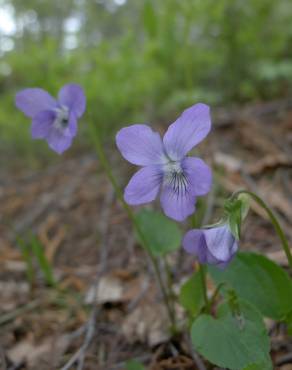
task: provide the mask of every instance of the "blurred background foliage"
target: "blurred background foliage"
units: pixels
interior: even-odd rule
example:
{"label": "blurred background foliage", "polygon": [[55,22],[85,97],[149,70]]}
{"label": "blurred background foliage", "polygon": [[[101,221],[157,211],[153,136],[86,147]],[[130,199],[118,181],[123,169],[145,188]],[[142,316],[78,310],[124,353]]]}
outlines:
{"label": "blurred background foliage", "polygon": [[147,122],[172,118],[184,108],[200,100],[213,105],[226,105],[286,97],[292,92],[292,0],[61,0],[0,0],[0,129],[1,153],[17,153],[25,156],[31,152],[48,153],[45,143],[32,143],[29,134],[29,122],[14,108],[14,96],[17,90],[27,87],[43,87],[55,95],[62,84],[75,81],[84,87],[88,101],[88,117],[101,127],[108,138],[118,126],[138,122]]}

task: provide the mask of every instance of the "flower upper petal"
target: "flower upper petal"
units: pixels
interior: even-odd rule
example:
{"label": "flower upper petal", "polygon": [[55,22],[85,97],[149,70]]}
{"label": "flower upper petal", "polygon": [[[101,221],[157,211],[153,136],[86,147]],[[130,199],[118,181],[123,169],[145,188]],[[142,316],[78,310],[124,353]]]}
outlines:
{"label": "flower upper petal", "polygon": [[164,184],[162,188],[160,199],[161,203],[163,209],[165,214],[169,217],[177,221],[183,221],[187,217],[192,214],[195,210],[195,197],[188,191],[175,191],[170,184]]}
{"label": "flower upper petal", "polygon": [[163,175],[161,170],[159,166],[148,166],[142,168],[133,175],[128,184],[125,190],[124,198],[127,203],[131,205],[135,205],[144,204],[153,201],[156,197],[158,193],[162,180]]}
{"label": "flower upper petal", "polygon": [[165,149],[169,157],[173,160],[181,160],[191,149],[205,138],[209,132],[211,127],[211,121],[209,108],[206,104],[199,103],[187,109],[183,113],[174,123],[170,125],[164,136],[163,141]]}
{"label": "flower upper petal", "polygon": [[204,230],[204,234],[208,250],[214,258],[221,262],[229,262],[232,257],[237,250],[238,247],[235,238],[230,231],[227,225],[222,226]]}
{"label": "flower upper petal", "polygon": [[55,113],[51,110],[46,110],[38,113],[34,116],[32,120],[31,131],[32,138],[37,139],[41,138],[45,138],[48,136],[53,124],[55,117]]}
{"label": "flower upper petal", "polygon": [[71,135],[69,136],[64,135],[63,132],[56,128],[52,127],[48,136],[47,137],[47,141],[51,149],[52,149],[59,154],[61,154],[71,146],[73,137]]}
{"label": "flower upper petal", "polygon": [[63,86],[60,90],[58,94],[58,99],[60,104],[65,106],[69,108],[70,111],[74,112],[77,118],[80,118],[83,114],[85,110],[86,106],[86,99],[84,91],[79,85],[75,84],[68,84]]}
{"label": "flower upper petal", "polygon": [[159,134],[153,131],[149,126],[141,124],[136,124],[131,126],[123,128],[117,133],[116,138],[116,143],[121,153],[125,159],[134,164],[144,166],[150,165],[159,164],[163,163],[164,156],[163,151],[163,147],[161,139]]}
{"label": "flower upper petal", "polygon": [[206,194],[210,191],[212,184],[212,173],[210,168],[202,159],[193,157],[185,157],[182,162],[182,166],[183,170],[187,177],[189,185],[190,190],[194,196],[201,196]]}
{"label": "flower upper petal", "polygon": [[17,93],[15,99],[15,103],[18,109],[19,109],[27,116],[31,118],[37,115],[41,111],[54,109],[57,105],[56,101],[49,93],[42,89],[38,88],[27,88]]}

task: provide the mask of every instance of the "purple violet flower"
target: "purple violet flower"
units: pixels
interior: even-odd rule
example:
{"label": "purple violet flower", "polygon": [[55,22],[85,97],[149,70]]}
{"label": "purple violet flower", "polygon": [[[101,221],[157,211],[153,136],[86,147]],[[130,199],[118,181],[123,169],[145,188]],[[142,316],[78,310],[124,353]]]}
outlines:
{"label": "purple violet flower", "polygon": [[58,94],[58,100],[56,100],[47,92],[40,88],[28,88],[21,91],[16,94],[15,101],[17,108],[21,110],[27,117],[32,118],[31,133],[33,139],[45,139],[48,143],[51,149],[60,154],[70,147],[73,139],[77,133],[77,119],[83,115],[86,105],[86,98],[83,90],[79,85],[73,84],[67,84],[62,87]]}
{"label": "purple violet flower", "polygon": [[195,211],[196,197],[204,195],[210,191],[212,180],[211,170],[203,160],[193,157],[186,157],[187,153],[207,136],[211,127],[211,120],[208,106],[200,103],[188,108],[174,123],[170,125],[162,140],[159,134],[155,132],[147,125],[138,124],[123,128],[117,133],[116,142],[119,149],[124,158],[134,164],[143,167],[135,173],[126,187],[124,195],[125,201],[130,205],[138,205],[148,203],[154,200],[160,191],[160,201],[165,214],[169,217],[181,222]]}
{"label": "purple violet flower", "polygon": [[194,229],[187,232],[183,240],[183,246],[186,251],[191,254],[197,256],[200,263],[205,264],[215,265],[220,268],[225,268],[232,259],[238,249],[238,245],[237,241],[229,229],[228,225],[226,224],[221,226],[208,229]]}

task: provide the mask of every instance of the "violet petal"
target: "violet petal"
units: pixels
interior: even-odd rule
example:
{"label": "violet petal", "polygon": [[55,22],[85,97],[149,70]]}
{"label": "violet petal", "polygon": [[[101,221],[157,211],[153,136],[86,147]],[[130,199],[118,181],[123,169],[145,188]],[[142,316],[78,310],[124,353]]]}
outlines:
{"label": "violet petal", "polygon": [[176,192],[171,185],[164,184],[162,188],[160,199],[161,203],[163,209],[165,214],[169,217],[177,221],[183,221],[187,217],[192,214],[195,210],[195,197],[191,193],[187,191],[183,192]]}
{"label": "violet petal", "polygon": [[51,110],[46,110],[38,113],[34,116],[32,120],[31,131],[32,138],[35,139],[45,138],[48,136],[53,124],[55,117],[55,113]]}
{"label": "violet petal", "polygon": [[207,258],[206,254],[207,248],[204,236],[202,230],[196,229],[192,229],[194,230],[189,230],[185,235],[182,242],[183,246],[184,249],[190,254],[197,256],[200,262],[201,263],[205,263],[207,262]]}
{"label": "violet petal", "polygon": [[187,109],[183,113],[174,123],[170,125],[164,136],[163,141],[165,149],[169,157],[173,160],[181,160],[191,149],[205,138],[209,132],[211,127],[211,121],[209,108],[206,104],[199,103]]}
{"label": "violet petal", "polygon": [[163,148],[162,142],[159,134],[153,131],[149,126],[141,124],[136,124],[131,126],[123,128],[117,133],[116,138],[116,143],[121,153],[125,159],[134,164],[137,165],[145,166],[163,163],[164,159]]}
{"label": "violet petal", "polygon": [[221,262],[228,262],[237,250],[237,243],[234,237],[230,231],[227,225],[222,226],[204,230],[204,234],[208,250],[212,256]]}
{"label": "violet petal", "polygon": [[142,168],[133,175],[128,184],[125,190],[124,197],[126,202],[131,205],[135,205],[144,204],[153,201],[156,197],[158,193],[162,180],[162,174],[161,169],[157,166],[148,166]]}
{"label": "violet petal", "polygon": [[53,127],[52,128],[47,138],[47,141],[51,149],[52,149],[59,154],[61,154],[72,145],[72,136],[65,136],[61,130]]}
{"label": "violet petal", "polygon": [[74,112],[77,118],[80,118],[84,113],[86,106],[86,99],[84,91],[79,85],[75,84],[68,84],[63,86],[60,90],[58,94],[58,99],[60,104],[65,106],[68,107],[69,111],[70,111]]}
{"label": "violet petal", "polygon": [[21,91],[16,94],[15,101],[16,107],[22,111],[28,117],[32,118],[42,111],[54,109],[57,105],[56,101],[49,93],[42,89],[38,88],[28,88]]}
{"label": "violet petal", "polygon": [[189,191],[191,191],[193,195],[197,196],[201,196],[206,194],[210,191],[212,184],[212,172],[210,168],[204,161],[199,158],[191,157],[186,157],[182,162],[182,167],[184,172],[187,177],[189,186]]}

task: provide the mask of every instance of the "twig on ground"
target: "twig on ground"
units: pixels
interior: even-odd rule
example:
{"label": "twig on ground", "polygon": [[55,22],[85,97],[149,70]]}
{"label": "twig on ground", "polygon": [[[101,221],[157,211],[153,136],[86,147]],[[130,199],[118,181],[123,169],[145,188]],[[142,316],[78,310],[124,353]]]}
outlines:
{"label": "twig on ground", "polygon": [[0,317],[0,326],[9,322],[13,320],[17,317],[22,315],[27,312],[33,310],[39,306],[40,305],[40,301],[39,300],[35,300],[25,305],[19,307],[12,311],[5,314]]}
{"label": "twig on ground", "polygon": [[4,350],[2,346],[0,346],[0,354],[1,366],[1,370],[7,370],[7,366],[6,361],[5,354]]}
{"label": "twig on ground", "polygon": [[207,368],[198,354],[194,349],[189,337],[186,337],[186,342],[189,349],[189,352],[195,363],[198,369],[199,370],[207,370]]}
{"label": "twig on ground", "polygon": [[286,365],[287,364],[291,364],[292,362],[292,353],[287,353],[289,354],[286,354],[277,359],[276,364],[278,366]]}
{"label": "twig on ground", "polygon": [[143,297],[147,291],[149,287],[150,279],[149,275],[147,275],[144,280],[143,280],[141,289],[138,295],[127,305],[128,311],[132,311],[137,305]]}
{"label": "twig on ground", "polygon": [[86,352],[94,336],[96,327],[96,319],[100,309],[97,305],[97,291],[98,285],[100,278],[105,271],[107,266],[108,250],[106,247],[106,240],[109,222],[110,213],[111,209],[111,204],[114,198],[114,192],[111,187],[106,197],[103,208],[103,214],[100,215],[100,222],[99,226],[101,237],[100,243],[101,245],[99,264],[96,274],[93,286],[94,286],[93,308],[92,311],[91,316],[87,323],[86,328],[86,332],[84,341],[82,345],[78,350],[71,358],[62,368],[61,370],[69,370],[71,366],[77,363],[77,370],[81,370],[83,369]]}

